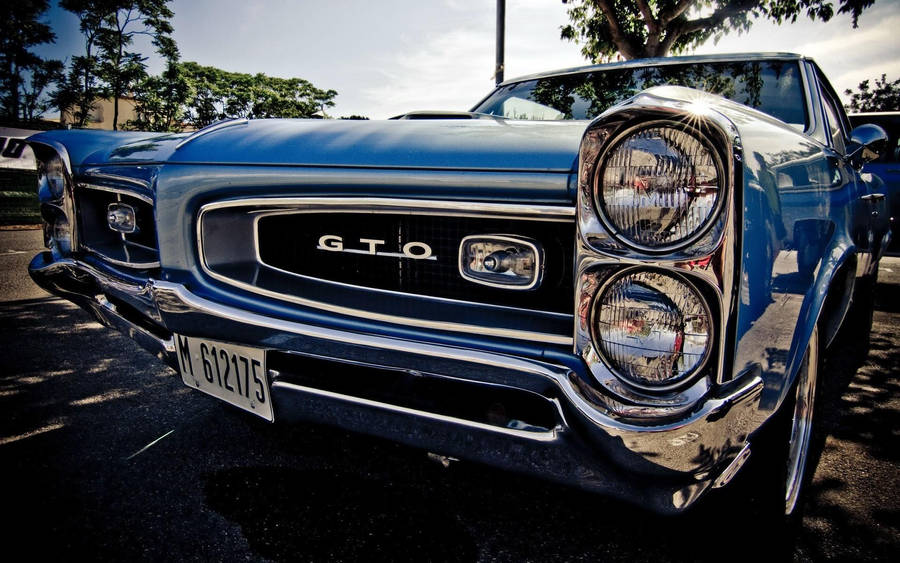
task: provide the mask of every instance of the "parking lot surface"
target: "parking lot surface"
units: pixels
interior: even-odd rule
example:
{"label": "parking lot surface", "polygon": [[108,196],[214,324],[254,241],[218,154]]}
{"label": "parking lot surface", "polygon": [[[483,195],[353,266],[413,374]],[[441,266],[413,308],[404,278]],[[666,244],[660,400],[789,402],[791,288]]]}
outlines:
{"label": "parking lot surface", "polygon": [[782,551],[759,535],[760,522],[722,501],[678,518],[661,518],[625,504],[553,484],[463,462],[441,465],[421,451],[323,426],[273,426],[183,386],[179,377],[128,339],[94,321],[87,313],[40,290],[27,279],[26,263],[41,248],[41,231],[0,231],[0,339],[3,358],[0,379],[0,451],[6,519],[0,537],[7,553],[27,553],[38,559],[158,560],[631,561],[718,560],[751,557],[775,559],[896,561],[900,552],[900,273],[900,258],[882,262],[871,331],[842,335],[825,361],[825,405],[821,422],[827,437],[796,539]]}

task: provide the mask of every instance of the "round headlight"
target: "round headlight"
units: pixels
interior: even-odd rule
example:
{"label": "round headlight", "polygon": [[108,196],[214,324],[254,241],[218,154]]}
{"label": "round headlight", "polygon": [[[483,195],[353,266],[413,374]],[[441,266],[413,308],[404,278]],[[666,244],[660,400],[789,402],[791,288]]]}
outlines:
{"label": "round headlight", "polygon": [[706,361],[712,340],[712,325],[709,311],[703,299],[694,288],[681,278],[670,274],[646,270],[638,271],[630,270],[609,281],[595,299],[592,312],[593,339],[595,347],[607,364],[619,378],[640,388],[660,389],[678,384],[698,371]]}
{"label": "round headlight", "polygon": [[64,254],[71,252],[71,228],[65,214],[61,208],[51,203],[42,203],[40,208],[44,229],[44,243],[46,247],[55,250],[59,253]]}
{"label": "round headlight", "polygon": [[53,225],[53,240],[57,251],[63,254],[67,254],[71,252],[71,230],[68,222],[64,215],[60,215]]}
{"label": "round headlight", "polygon": [[685,127],[672,124],[652,124],[628,131],[611,144],[601,161],[594,179],[595,206],[608,227],[628,243],[642,250],[664,251],[693,242],[703,234],[711,223],[721,202],[721,167],[716,152],[706,140]]}
{"label": "round headlight", "polygon": [[47,187],[53,199],[57,200],[61,198],[64,192],[65,186],[65,168],[62,159],[58,156],[54,156],[41,164],[39,182]]}

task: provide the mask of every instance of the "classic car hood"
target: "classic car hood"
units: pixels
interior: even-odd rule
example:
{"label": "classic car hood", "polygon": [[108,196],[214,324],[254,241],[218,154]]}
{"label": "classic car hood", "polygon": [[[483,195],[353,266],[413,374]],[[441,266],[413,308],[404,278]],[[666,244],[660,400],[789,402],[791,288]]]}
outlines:
{"label": "classic car hood", "polygon": [[569,172],[575,169],[579,144],[586,124],[582,122],[523,122],[498,119],[469,120],[358,121],[265,119],[246,122],[235,121],[233,125],[191,135],[160,135],[147,134],[122,138],[100,133],[103,140],[95,143],[89,132],[80,131],[76,140],[59,131],[51,135],[67,146],[88,144],[96,151],[84,157],[85,149],[69,149],[74,166],[138,163],[215,163],[231,164],[441,169],[504,170]]}
{"label": "classic car hood", "polygon": [[38,133],[30,137],[29,141],[48,145],[62,151],[74,168],[96,159],[95,153],[109,153],[111,147],[127,146],[131,144],[156,142],[160,139],[170,138],[172,136],[160,133],[111,131],[88,129],[75,129],[73,130],[51,130]]}

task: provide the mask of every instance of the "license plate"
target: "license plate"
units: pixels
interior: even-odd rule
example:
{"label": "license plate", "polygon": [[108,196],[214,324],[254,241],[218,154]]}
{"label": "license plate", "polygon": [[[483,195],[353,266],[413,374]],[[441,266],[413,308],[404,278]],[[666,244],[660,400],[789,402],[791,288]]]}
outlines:
{"label": "license plate", "polygon": [[273,420],[270,389],[266,375],[265,360],[265,353],[263,349],[199,338],[175,335],[175,340],[179,366],[183,382],[187,385],[269,420]]}

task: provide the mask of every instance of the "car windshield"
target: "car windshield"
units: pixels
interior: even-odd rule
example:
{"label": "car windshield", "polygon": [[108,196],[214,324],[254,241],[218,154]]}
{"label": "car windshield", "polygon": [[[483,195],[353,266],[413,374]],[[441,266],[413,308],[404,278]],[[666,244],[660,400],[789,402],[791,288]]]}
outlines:
{"label": "car windshield", "polygon": [[611,106],[623,101],[648,88],[660,85],[680,85],[717,94],[767,113],[802,130],[806,128],[807,116],[799,65],[796,61],[749,61],[694,64],[678,64],[629,68],[616,68],[541,78],[505,85],[496,90],[471,111],[515,119],[538,120],[593,119]]}

